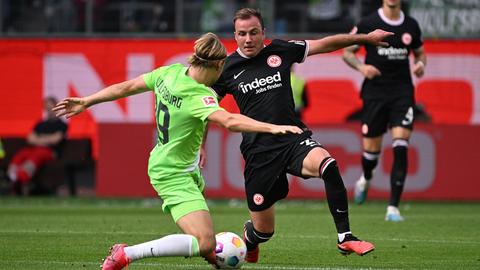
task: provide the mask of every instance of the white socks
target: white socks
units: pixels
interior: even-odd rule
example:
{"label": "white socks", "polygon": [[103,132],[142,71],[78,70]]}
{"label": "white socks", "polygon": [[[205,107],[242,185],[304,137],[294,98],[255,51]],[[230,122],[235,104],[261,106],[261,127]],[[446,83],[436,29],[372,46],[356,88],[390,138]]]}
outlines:
{"label": "white socks", "polygon": [[344,240],[346,235],[348,234],[352,234],[351,231],[347,231],[349,232],[339,233],[338,234],[338,239],[340,243]]}
{"label": "white socks", "polygon": [[199,247],[198,240],[194,236],[186,234],[172,234],[159,239],[139,244],[132,246],[128,246],[123,249],[127,257],[134,261],[142,258],[151,257],[181,256],[187,257],[199,256]]}

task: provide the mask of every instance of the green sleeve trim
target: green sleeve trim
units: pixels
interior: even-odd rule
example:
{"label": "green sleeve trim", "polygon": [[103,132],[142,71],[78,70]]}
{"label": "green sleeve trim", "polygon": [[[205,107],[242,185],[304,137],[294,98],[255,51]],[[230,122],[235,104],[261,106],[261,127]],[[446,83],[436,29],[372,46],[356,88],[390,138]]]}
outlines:
{"label": "green sleeve trim", "polygon": [[148,72],[150,73],[146,73],[143,75],[143,79],[146,85],[150,90],[154,90],[154,83],[152,76],[153,78],[153,72]]}
{"label": "green sleeve trim", "polygon": [[196,237],[192,236],[190,255],[191,257],[195,257],[200,255],[198,239],[197,241]]}

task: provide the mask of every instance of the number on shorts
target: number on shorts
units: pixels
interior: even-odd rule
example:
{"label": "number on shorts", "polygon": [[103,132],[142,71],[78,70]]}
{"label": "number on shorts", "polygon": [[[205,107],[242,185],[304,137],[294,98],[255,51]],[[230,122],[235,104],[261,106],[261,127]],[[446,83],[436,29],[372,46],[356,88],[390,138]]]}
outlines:
{"label": "number on shorts", "polygon": [[405,125],[409,125],[413,122],[414,116],[414,112],[412,107],[409,107],[409,108],[406,114],[405,113],[405,118],[406,119],[402,120],[402,124]]}

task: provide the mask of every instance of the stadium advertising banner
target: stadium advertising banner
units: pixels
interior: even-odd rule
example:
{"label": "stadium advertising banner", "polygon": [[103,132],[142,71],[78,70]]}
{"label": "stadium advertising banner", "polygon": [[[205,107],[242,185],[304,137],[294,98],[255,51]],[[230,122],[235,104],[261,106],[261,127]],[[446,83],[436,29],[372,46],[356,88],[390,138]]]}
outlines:
{"label": "stadium advertising banner", "polygon": [[413,1],[409,1],[410,6],[410,15],[418,21],[424,36],[431,37],[464,37],[479,36],[480,32],[480,1],[472,0],[468,1],[448,0],[437,1],[425,0],[417,0]]}
{"label": "stadium advertising banner", "polygon": [[[25,136],[42,114],[42,98],[51,95],[61,98],[73,95],[83,96],[91,94],[108,85],[138,76],[159,66],[178,62],[185,63],[192,50],[193,40],[180,40],[44,39],[0,39],[1,54],[0,63],[2,86],[0,93],[0,137],[13,136]],[[405,197],[426,198],[480,198],[479,194],[473,194],[475,189],[461,190],[465,186],[458,181],[472,181],[479,178],[471,162],[479,160],[479,144],[468,140],[474,133],[478,138],[480,118],[480,41],[428,41],[425,46],[428,57],[426,77],[415,81],[417,92],[417,100],[427,111],[433,124],[423,126],[416,131],[411,143],[422,142],[422,149],[413,147],[411,173],[422,173],[409,178]],[[69,121],[69,137],[89,137],[93,139],[97,161],[97,193],[103,196],[153,196],[146,174],[147,157],[154,139],[153,94],[148,93],[96,106],[87,112]],[[307,80],[310,107],[305,112],[305,121],[314,128],[318,136],[325,136],[324,124],[336,124],[327,130],[337,130],[330,139],[322,137],[317,139],[330,149],[334,145],[339,145],[340,151],[338,155],[345,180],[350,188],[359,174],[359,132],[356,126],[345,125],[345,120],[360,108],[359,91],[362,81],[360,74],[349,68],[341,59],[341,54],[337,53],[308,57],[306,62],[297,67],[296,71]],[[209,182],[208,194],[212,196],[243,196],[242,158],[237,154],[231,154],[238,150],[240,134],[227,134],[214,129],[208,140],[219,139],[209,144],[209,164],[205,172]],[[297,183],[293,178],[291,195],[300,198],[321,196],[322,185],[314,182]],[[383,180],[374,185],[372,196],[383,196],[387,182]],[[238,111],[231,98],[226,98],[220,103],[230,111]],[[386,167],[376,175],[380,178],[387,178],[389,172]],[[236,49],[233,41],[225,41],[230,53]],[[120,189],[107,189],[112,182],[124,183],[116,186]],[[128,158],[128,163],[121,165],[123,157]],[[462,172],[466,175],[453,174],[449,171]],[[417,157],[422,157],[421,163],[415,163]],[[127,140],[126,135],[135,136]]]}
{"label": "stadium advertising banner", "polygon": [[[480,171],[475,169],[480,159],[480,146],[477,141],[480,136],[480,126],[460,126],[419,124],[411,138],[409,150],[409,169],[403,197],[407,199],[430,200],[480,200],[479,188]],[[128,196],[139,197],[156,195],[149,183],[147,172],[147,161],[149,152],[153,147],[157,136],[155,126],[148,124],[102,124],[100,128],[100,156],[97,168],[97,194],[101,196]],[[237,133],[230,133],[213,126],[209,132],[206,147],[207,163],[202,173],[206,181],[206,193],[208,198],[243,198],[243,170],[244,162],[239,149],[241,135]],[[312,138],[323,144],[338,162],[346,186],[349,191],[353,190],[354,184],[361,174],[360,159],[361,151],[361,136],[359,132],[359,124],[349,123],[350,124],[311,126],[314,133]],[[379,161],[369,192],[369,198],[378,199],[388,199],[390,187],[389,175],[392,162],[391,138],[385,135],[383,143],[384,154]],[[317,178],[305,180],[290,175],[290,189],[289,198],[324,198],[324,182]]]}
{"label": "stadium advertising banner", "polygon": [[[186,63],[186,59],[192,52],[193,40],[81,40],[16,40],[0,40],[1,55],[0,63],[2,86],[0,93],[0,136],[17,135],[21,136],[27,134],[35,121],[42,116],[42,96],[53,95],[60,98],[70,95],[87,95],[95,92],[105,86],[128,79],[133,78],[158,66],[179,62]],[[480,41],[430,41],[425,44],[428,60],[426,75],[419,81],[415,81],[417,88],[417,101],[424,106],[431,117],[433,123],[448,124],[480,124],[480,52]],[[343,123],[350,114],[360,108],[359,91],[362,81],[361,75],[347,66],[338,53],[310,56],[306,62],[297,67],[297,72],[307,80],[311,105],[305,113],[306,123]],[[144,94],[96,107],[84,115],[72,120],[70,128],[70,136],[93,136],[96,132],[96,123],[115,122],[153,123],[153,94]],[[230,52],[236,49],[234,41],[227,41],[226,44]],[[228,108],[234,110],[233,102],[227,99],[222,104]]]}

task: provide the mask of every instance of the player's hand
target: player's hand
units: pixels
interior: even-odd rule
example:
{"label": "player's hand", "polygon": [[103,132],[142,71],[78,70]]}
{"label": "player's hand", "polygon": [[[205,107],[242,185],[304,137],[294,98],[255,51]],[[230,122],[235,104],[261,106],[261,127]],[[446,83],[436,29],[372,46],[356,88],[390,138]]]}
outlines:
{"label": "player's hand", "polygon": [[56,114],[57,117],[66,116],[66,118],[69,118],[78,114],[82,112],[87,108],[86,103],[86,102],[83,98],[71,97],[72,98],[67,98],[60,102],[56,104],[56,106],[52,109]]}
{"label": "player's hand", "polygon": [[358,69],[363,76],[368,79],[373,79],[374,77],[381,76],[381,72],[374,66],[372,65],[368,65],[364,64],[366,65],[361,65]]}
{"label": "player's hand", "polygon": [[415,64],[412,71],[414,71],[413,72],[417,78],[421,78],[424,74],[425,70],[425,66],[423,62],[420,61],[416,63]]}
{"label": "player's hand", "polygon": [[303,133],[303,130],[296,126],[282,125],[274,125],[274,126],[271,131],[272,134],[279,135],[286,134],[290,133],[299,134]]}
{"label": "player's hand", "polygon": [[389,43],[384,41],[383,40],[388,37],[394,35],[394,33],[385,31],[380,29],[377,29],[367,34],[367,38],[366,42],[373,45],[378,46],[382,46],[384,47],[389,46]]}

